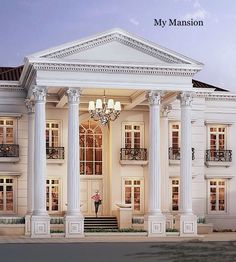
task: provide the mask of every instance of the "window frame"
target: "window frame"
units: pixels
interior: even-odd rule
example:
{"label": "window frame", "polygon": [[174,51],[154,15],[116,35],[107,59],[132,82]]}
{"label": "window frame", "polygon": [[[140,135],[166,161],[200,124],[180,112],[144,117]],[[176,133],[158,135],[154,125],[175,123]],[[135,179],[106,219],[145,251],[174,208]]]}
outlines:
{"label": "window frame", "polygon": [[[46,137],[46,131],[49,130],[49,147],[52,147],[52,132],[53,128],[50,127],[48,130],[47,125],[48,123],[51,127],[51,124],[58,124],[58,146],[56,147],[61,147],[62,143],[62,121],[60,120],[46,120],[45,135]],[[46,146],[47,148],[47,144],[46,142]]]}
{"label": "window frame", "polygon": [[126,125],[130,125],[132,126],[131,133],[131,148],[134,148],[134,126],[140,126],[140,147],[138,148],[143,148],[145,147],[144,138],[145,137],[144,130],[144,122],[140,121],[136,122],[131,121],[133,122],[128,121],[130,122],[122,122],[122,148],[127,148],[129,147],[126,147],[125,136],[126,129],[125,128]]}
{"label": "window frame", "polygon": [[[211,136],[212,132],[209,130],[212,128],[225,128],[224,136],[225,134],[224,141],[225,141],[224,144],[224,150],[227,150],[228,146],[228,125],[220,124],[210,124],[212,125],[208,125],[207,131],[208,129],[207,144],[207,149],[211,150]],[[216,150],[219,150],[219,134],[222,134],[218,132],[218,129],[216,133],[217,135],[217,145]]]}
{"label": "window frame", "polygon": [[[169,124],[169,131],[170,129],[169,136],[169,147],[173,148],[173,131],[175,131],[173,130],[178,131],[178,147],[179,149],[181,146],[181,123],[177,121],[173,122],[172,120]],[[178,130],[176,129],[171,128],[174,126],[172,125],[178,125],[179,127],[179,129]]]}
{"label": "window frame", "polygon": [[[180,212],[180,178],[176,177],[174,179],[174,177],[170,179],[171,183],[171,192],[170,197],[171,201],[170,206],[171,204],[171,212],[175,213]],[[178,210],[173,210],[173,186],[178,187]],[[175,180],[178,181],[178,185],[173,185],[173,181]]]}
{"label": "window frame", "polygon": [[[5,209],[1,211],[0,210],[0,215],[8,215],[12,214],[10,215],[16,214],[17,206],[17,178],[13,176],[0,176],[0,179],[11,179],[14,181],[10,184],[13,186],[13,209],[12,211],[8,211]],[[5,181],[3,184],[5,188],[7,184],[7,183]],[[4,204],[6,204],[6,198],[5,198],[4,199]],[[6,197],[6,193],[5,192],[5,196]],[[0,185],[2,184],[1,182]],[[6,206],[5,207],[6,209]]]}
{"label": "window frame", "polygon": [[[207,208],[208,214],[228,214],[228,208],[229,204],[228,201],[228,179],[220,178],[210,178],[212,179],[208,179],[207,184],[207,190],[208,192],[207,197],[208,195],[207,202]],[[217,182],[216,189],[216,210],[211,210],[211,202],[210,204],[211,198],[210,199],[211,190],[210,192],[211,188],[210,182],[212,181],[216,181]],[[219,210],[219,188],[220,186],[218,184],[219,181],[224,181],[224,190],[225,188],[224,197],[225,202],[224,204],[225,206],[225,210]]]}
{"label": "window frame", "polygon": [[[144,178],[140,177],[123,177],[122,180],[122,204],[129,205],[131,205],[133,214],[143,214],[144,212],[144,205],[145,201],[144,196]],[[140,181],[140,186],[139,184],[140,190],[140,211],[135,211],[134,208],[134,187],[138,185],[134,185],[134,181]],[[132,181],[131,188],[131,204],[125,204],[125,190],[126,184],[125,186],[125,181]]]}
{"label": "window frame", "polygon": [[[3,120],[4,122],[4,123],[2,126],[0,123],[0,128],[3,127],[3,135],[4,133],[3,137],[4,143],[1,144],[8,144],[10,143],[6,143],[6,130],[8,127],[12,127],[13,129],[13,143],[11,144],[17,144],[17,122],[15,118],[7,117],[0,117],[0,121]],[[13,125],[6,125],[5,122],[8,121],[13,121]]]}
{"label": "window frame", "polygon": [[[60,213],[62,211],[61,202],[61,194],[62,190],[61,188],[62,184],[61,182],[61,178],[53,177],[47,177],[45,182],[46,192],[45,198],[46,204],[46,211],[49,213]],[[57,185],[58,187],[58,210],[52,210],[52,205],[51,192],[51,188],[53,185]],[[49,210],[47,210],[47,185],[49,188]],[[58,184],[51,184],[52,179],[53,180],[58,180]],[[47,184],[47,180],[51,181],[49,182],[51,183]]]}

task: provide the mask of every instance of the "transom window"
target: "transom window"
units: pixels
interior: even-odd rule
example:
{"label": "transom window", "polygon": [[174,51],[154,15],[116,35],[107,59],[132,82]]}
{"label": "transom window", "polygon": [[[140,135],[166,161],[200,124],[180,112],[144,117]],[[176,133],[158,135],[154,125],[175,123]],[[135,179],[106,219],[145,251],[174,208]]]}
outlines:
{"label": "transom window", "polygon": [[0,144],[14,144],[14,121],[11,119],[0,119]]}
{"label": "transom window", "polygon": [[14,211],[14,180],[11,178],[0,178],[0,212],[5,213],[13,213]]}
{"label": "transom window", "polygon": [[46,207],[47,211],[51,212],[54,211],[59,211],[59,180],[57,179],[47,179],[46,182]]}
{"label": "transom window", "polygon": [[60,122],[56,121],[47,121],[46,124],[46,148],[53,147],[59,147],[60,145]]}
{"label": "transom window", "polygon": [[179,179],[173,179],[172,182],[172,211],[178,211],[179,209]]}
{"label": "transom window", "polygon": [[226,127],[224,126],[210,126],[209,128],[210,134],[209,145],[211,150],[225,150],[226,148]]}
{"label": "transom window", "polygon": [[101,128],[98,124],[97,122],[89,120],[81,124],[79,128],[80,134],[80,174],[83,175],[102,175],[102,132]]}
{"label": "transom window", "polygon": [[144,201],[143,196],[143,179],[129,178],[125,178],[123,181],[123,200],[125,204],[130,204],[134,213],[139,213],[143,212],[143,205]]}
{"label": "transom window", "polygon": [[226,212],[226,180],[222,179],[215,179],[213,180],[209,180],[209,211],[212,212]]}
{"label": "transom window", "polygon": [[123,134],[123,138],[122,147],[125,148],[143,148],[144,144],[143,142],[144,138],[143,136],[144,130],[144,124],[139,122],[140,123],[132,122],[124,122],[122,125]]}

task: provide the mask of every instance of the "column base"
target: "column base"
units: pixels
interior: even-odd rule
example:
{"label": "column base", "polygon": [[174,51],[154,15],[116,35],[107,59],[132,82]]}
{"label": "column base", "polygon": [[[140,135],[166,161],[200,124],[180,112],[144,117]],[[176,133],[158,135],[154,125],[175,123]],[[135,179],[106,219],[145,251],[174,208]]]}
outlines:
{"label": "column base", "polygon": [[148,237],[162,237],[166,236],[166,218],[161,212],[160,214],[150,215],[146,215],[145,218],[145,226],[148,232]]}
{"label": "column base", "polygon": [[26,214],[25,217],[25,236],[30,236],[31,234],[31,218],[32,214]]}
{"label": "column base", "polygon": [[31,238],[49,238],[51,237],[50,232],[50,218],[48,215],[42,216],[32,215],[31,218]]}
{"label": "column base", "polygon": [[64,218],[65,232],[65,237],[68,238],[79,238],[84,237],[84,218],[82,214],[74,216],[70,215],[66,215]]}
{"label": "column base", "polygon": [[183,214],[181,215],[180,216],[180,236],[185,237],[190,237],[197,236],[197,216],[196,216],[192,214]]}

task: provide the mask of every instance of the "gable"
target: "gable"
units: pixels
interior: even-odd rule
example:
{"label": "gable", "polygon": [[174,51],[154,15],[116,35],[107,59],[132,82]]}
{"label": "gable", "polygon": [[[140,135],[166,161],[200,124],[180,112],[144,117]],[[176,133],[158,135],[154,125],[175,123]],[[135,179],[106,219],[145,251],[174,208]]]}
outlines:
{"label": "gable", "polygon": [[43,51],[32,55],[28,57],[29,60],[34,59],[51,59],[55,60],[60,59],[60,61],[66,60],[73,61],[80,61],[80,60],[92,62],[100,61],[105,62],[118,62],[148,64],[164,65],[168,64],[191,65],[203,65],[196,61],[165,48],[124,31],[120,29],[112,29],[112,30],[90,37],[77,41]]}

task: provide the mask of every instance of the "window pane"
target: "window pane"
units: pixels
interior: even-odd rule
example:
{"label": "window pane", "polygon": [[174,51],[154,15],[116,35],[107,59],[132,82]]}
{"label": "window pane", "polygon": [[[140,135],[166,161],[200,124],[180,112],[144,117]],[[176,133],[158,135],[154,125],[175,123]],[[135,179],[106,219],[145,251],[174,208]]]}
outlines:
{"label": "window pane", "polygon": [[131,187],[125,187],[125,204],[131,204]]}

